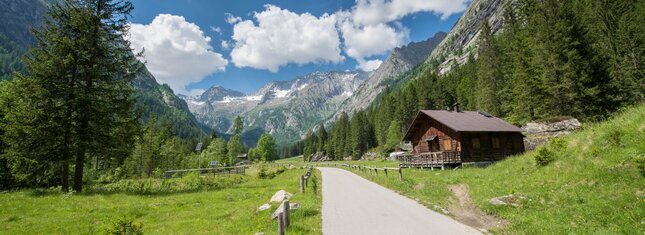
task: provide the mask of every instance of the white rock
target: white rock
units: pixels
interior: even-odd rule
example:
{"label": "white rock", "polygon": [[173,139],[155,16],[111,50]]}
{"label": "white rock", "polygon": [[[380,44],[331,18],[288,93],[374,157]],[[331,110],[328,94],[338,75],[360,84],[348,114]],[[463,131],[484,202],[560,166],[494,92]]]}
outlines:
{"label": "white rock", "polygon": [[288,199],[292,196],[292,194],[285,191],[285,190],[281,190],[277,192],[272,196],[270,202],[281,202]]}
{"label": "white rock", "polygon": [[263,211],[271,208],[271,205],[269,204],[264,204],[258,208],[257,211]]}

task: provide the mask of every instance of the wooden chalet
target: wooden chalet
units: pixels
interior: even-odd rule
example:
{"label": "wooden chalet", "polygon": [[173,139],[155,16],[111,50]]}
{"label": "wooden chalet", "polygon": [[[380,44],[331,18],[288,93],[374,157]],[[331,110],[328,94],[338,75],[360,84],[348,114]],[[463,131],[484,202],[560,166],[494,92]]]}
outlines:
{"label": "wooden chalet", "polygon": [[413,147],[410,155],[399,157],[400,165],[404,167],[426,167],[431,168],[438,167],[443,169],[444,166],[457,166],[464,164],[488,163],[501,160],[508,156],[524,152],[523,135],[520,128],[508,123],[501,119],[484,112],[460,111],[456,103],[452,110],[421,110],[417,115],[404,136],[404,141],[410,141]]}

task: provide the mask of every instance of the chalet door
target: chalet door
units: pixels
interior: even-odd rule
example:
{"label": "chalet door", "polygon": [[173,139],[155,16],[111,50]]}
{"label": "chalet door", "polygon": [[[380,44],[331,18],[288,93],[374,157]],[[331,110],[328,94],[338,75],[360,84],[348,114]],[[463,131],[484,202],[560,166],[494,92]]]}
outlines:
{"label": "chalet door", "polygon": [[430,152],[439,152],[440,150],[438,138],[434,138],[433,140],[428,141],[428,145],[430,148]]}

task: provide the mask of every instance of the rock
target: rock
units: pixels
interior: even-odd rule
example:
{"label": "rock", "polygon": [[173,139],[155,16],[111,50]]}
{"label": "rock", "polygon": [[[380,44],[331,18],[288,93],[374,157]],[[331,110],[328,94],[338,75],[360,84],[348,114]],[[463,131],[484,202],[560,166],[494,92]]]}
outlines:
{"label": "rock", "polygon": [[259,233],[255,233],[254,235],[265,235],[265,233],[261,232],[257,232]]}
{"label": "rock", "polygon": [[519,207],[521,205],[517,204],[517,202],[518,199],[523,199],[521,200],[527,199],[527,197],[519,195],[515,195],[511,194],[509,195],[498,197],[492,198],[489,202],[493,205],[510,205],[515,207]]}
{"label": "rock", "polygon": [[528,123],[522,127],[523,133],[526,137],[524,140],[525,150],[529,151],[535,149],[539,146],[543,144],[556,137],[570,134],[581,126],[580,122],[574,118],[572,119],[564,120],[556,122],[549,123],[541,122],[536,122]]}
{"label": "rock", "polygon": [[371,160],[378,159],[380,158],[377,153],[371,152],[366,152],[361,158],[361,160]]}
{"label": "rock", "polygon": [[581,124],[577,119],[573,118],[572,119],[564,120],[556,122],[550,123],[540,123],[536,122],[528,123],[522,127],[523,132],[530,133],[556,132],[564,132],[562,131],[570,132],[580,128]]}
{"label": "rock", "polygon": [[310,163],[311,162],[316,162],[327,161],[329,160],[327,156],[322,152],[318,152],[314,154],[309,158]]}
{"label": "rock", "polygon": [[289,208],[290,206],[290,210],[297,210],[299,208],[299,204],[297,203],[290,203],[289,206],[290,204]]}
{"label": "rock", "polygon": [[269,204],[264,204],[258,208],[257,211],[263,211],[271,208],[271,205]]}
{"label": "rock", "polygon": [[285,191],[285,190],[281,190],[277,192],[272,196],[270,202],[281,202],[288,199],[292,196],[292,194]]}

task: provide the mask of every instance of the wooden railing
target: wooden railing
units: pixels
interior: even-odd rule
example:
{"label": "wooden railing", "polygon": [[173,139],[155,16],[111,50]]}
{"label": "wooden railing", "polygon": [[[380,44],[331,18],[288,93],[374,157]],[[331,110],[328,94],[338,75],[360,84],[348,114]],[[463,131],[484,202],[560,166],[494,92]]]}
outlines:
{"label": "wooden railing", "polygon": [[236,174],[241,175],[245,175],[246,166],[238,166],[234,167],[230,167],[208,168],[192,169],[176,170],[172,170],[166,171],[163,176],[167,179],[174,177],[177,173],[181,175],[185,173],[192,172],[197,172],[200,174],[224,175]]}
{"label": "wooden railing", "polygon": [[385,176],[388,177],[388,171],[393,172],[398,172],[399,180],[403,182],[403,175],[401,167],[396,168],[386,167],[372,167],[360,165],[352,165],[341,163],[319,163],[318,166],[329,166],[342,167],[346,167],[366,173],[370,175],[378,175],[378,171],[380,170],[384,172]]}
{"label": "wooden railing", "polygon": [[408,167],[435,168],[435,167],[444,169],[445,165],[460,164],[461,162],[461,153],[456,151],[448,151],[444,152],[434,152],[422,153],[418,155],[403,155],[398,157],[400,167]]}

